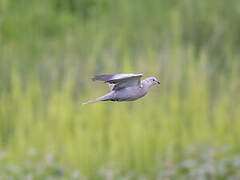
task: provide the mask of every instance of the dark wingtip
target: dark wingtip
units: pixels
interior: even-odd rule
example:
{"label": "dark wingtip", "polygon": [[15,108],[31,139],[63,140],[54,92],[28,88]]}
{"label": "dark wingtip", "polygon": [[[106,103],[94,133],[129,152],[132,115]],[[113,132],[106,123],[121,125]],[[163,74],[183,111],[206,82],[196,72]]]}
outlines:
{"label": "dark wingtip", "polygon": [[92,81],[95,81],[100,80],[102,75],[95,75],[92,79]]}
{"label": "dark wingtip", "polygon": [[95,75],[92,79],[92,81],[96,81],[96,77]]}
{"label": "dark wingtip", "polygon": [[94,81],[106,81],[112,78],[114,75],[110,74],[105,74],[101,75],[96,75],[91,79]]}

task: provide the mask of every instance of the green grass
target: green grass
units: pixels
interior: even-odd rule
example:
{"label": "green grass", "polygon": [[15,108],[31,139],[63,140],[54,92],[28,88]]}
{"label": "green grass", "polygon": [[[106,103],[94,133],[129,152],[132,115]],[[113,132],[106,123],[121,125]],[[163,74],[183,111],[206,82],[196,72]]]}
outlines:
{"label": "green grass", "polygon": [[[85,178],[90,179],[105,179],[113,173],[115,178],[132,179],[146,178],[151,179],[161,178],[184,179],[193,179],[192,174],[209,164],[214,169],[214,173],[206,171],[195,176],[202,178],[238,178],[238,163],[240,127],[240,110],[239,81],[240,73],[239,34],[240,26],[237,20],[239,13],[239,3],[234,0],[228,1],[208,0],[198,1],[142,1],[137,2],[121,1],[117,2],[105,0],[99,2],[94,0],[73,1],[48,0],[27,2],[22,0],[17,3],[9,0],[1,0],[0,5],[0,154],[3,163],[0,164],[0,178],[24,179],[30,176],[35,179]],[[90,78],[96,73],[119,73],[117,72],[136,73],[144,73],[145,77],[156,76],[161,82],[160,87],[153,87],[147,96],[135,102],[121,103],[104,102],[82,106],[81,103],[102,95],[109,90],[101,84],[91,82]],[[215,150],[216,154],[211,162],[202,160],[209,152],[209,147]],[[191,146],[197,147],[193,154],[188,152]],[[229,147],[228,152],[222,152],[221,147]],[[175,173],[169,174],[169,169]],[[34,168],[28,168],[32,164]]]}
{"label": "green grass", "polygon": [[[153,167],[157,166],[166,155],[176,160],[180,159],[188,146],[196,144],[211,145],[215,147],[220,147],[224,145],[230,145],[233,151],[239,151],[239,106],[237,99],[233,100],[236,83],[233,76],[228,79],[221,76],[218,91],[213,93],[215,98],[211,97],[206,72],[207,62],[203,59],[198,63],[185,66],[186,72],[174,72],[179,73],[176,77],[168,76],[163,79],[161,86],[152,88],[150,93],[143,99],[136,102],[124,103],[103,103],[81,106],[81,102],[102,94],[104,91],[92,91],[96,88],[101,89],[99,85],[89,82],[89,93],[84,93],[80,91],[74,96],[76,85],[72,77],[66,77],[61,87],[53,87],[48,95],[44,96],[44,89],[37,78],[30,78],[23,88],[18,72],[11,72],[10,91],[2,94],[0,99],[1,113],[1,147],[10,153],[9,161],[21,160],[31,148],[35,148],[41,152],[59,154],[59,161],[74,169],[78,169],[87,177],[96,178],[99,171],[106,166],[125,174],[129,171],[134,171],[138,174],[144,174],[148,177],[155,177],[155,172],[151,173]],[[180,86],[181,76],[185,77],[183,82],[185,86]],[[228,87],[224,86],[227,82]]]}

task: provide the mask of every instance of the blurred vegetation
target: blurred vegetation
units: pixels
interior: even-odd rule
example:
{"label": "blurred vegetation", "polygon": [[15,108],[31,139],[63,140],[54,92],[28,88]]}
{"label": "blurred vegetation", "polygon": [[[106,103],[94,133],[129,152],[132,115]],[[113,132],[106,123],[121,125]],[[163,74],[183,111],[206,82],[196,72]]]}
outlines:
{"label": "blurred vegetation", "polygon": [[[31,0],[0,0],[0,141],[1,157],[6,151],[7,155],[0,163],[1,177],[5,179],[37,179],[57,179],[61,178],[74,179],[112,179],[116,177],[124,179],[186,179],[224,179],[228,178],[239,179],[239,170],[240,104],[240,61],[240,25],[239,21],[240,11],[240,4],[238,0],[203,0],[199,1],[189,0],[148,0],[131,1],[89,0]],[[152,88],[148,96],[136,102],[122,103],[99,103],[81,107],[82,102],[101,95],[108,91],[108,88],[90,81],[92,75],[100,73],[121,73],[142,73],[146,76],[155,76],[161,81],[161,86]],[[217,152],[215,156],[201,160],[210,145]],[[194,155],[188,151],[188,146],[199,147],[202,151]],[[226,146],[230,149],[222,154],[221,148]],[[32,157],[29,152],[39,152]],[[209,166],[213,171],[206,171]],[[33,163],[33,169],[29,168]]]}

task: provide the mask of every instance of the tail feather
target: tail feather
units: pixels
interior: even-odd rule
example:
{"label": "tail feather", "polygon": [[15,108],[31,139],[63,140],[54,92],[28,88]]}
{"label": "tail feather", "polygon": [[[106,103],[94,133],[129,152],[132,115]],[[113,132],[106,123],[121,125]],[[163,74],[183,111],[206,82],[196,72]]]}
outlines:
{"label": "tail feather", "polygon": [[102,101],[104,100],[98,99],[94,100],[92,100],[81,104],[84,105],[97,102]]}
{"label": "tail feather", "polygon": [[111,92],[107,94],[106,95],[101,97],[94,100],[89,101],[81,104],[83,105],[93,103],[101,101],[106,101],[112,99],[112,92]]}

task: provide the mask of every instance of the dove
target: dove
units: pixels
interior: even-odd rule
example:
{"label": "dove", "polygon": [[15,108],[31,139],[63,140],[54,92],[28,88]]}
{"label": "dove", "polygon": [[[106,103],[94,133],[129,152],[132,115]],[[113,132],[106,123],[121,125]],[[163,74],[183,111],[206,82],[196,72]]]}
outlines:
{"label": "dove", "polygon": [[97,75],[92,78],[93,81],[101,81],[105,83],[109,84],[110,92],[105,95],[94,100],[89,101],[82,104],[96,103],[94,102],[105,101],[134,101],[144,96],[148,93],[150,87],[157,84],[161,84],[160,83],[155,77],[149,77],[143,80],[140,79],[143,77],[143,74],[105,74],[101,75]]}

